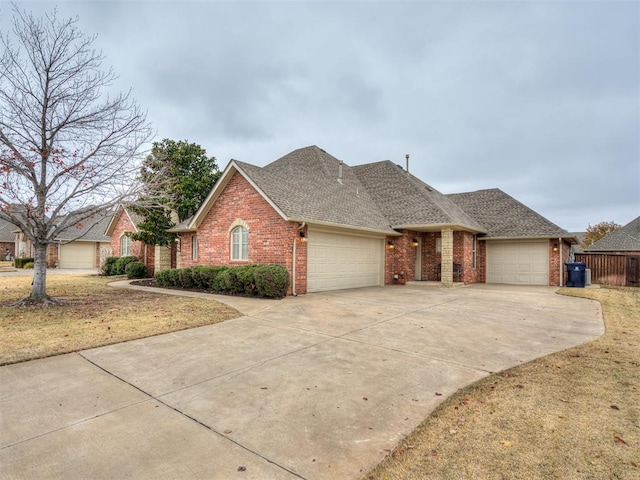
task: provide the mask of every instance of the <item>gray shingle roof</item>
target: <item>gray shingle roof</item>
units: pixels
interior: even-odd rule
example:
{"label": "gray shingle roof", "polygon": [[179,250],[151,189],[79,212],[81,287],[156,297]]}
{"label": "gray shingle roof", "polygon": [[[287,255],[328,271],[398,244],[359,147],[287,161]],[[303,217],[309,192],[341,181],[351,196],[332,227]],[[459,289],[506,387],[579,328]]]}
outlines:
{"label": "gray shingle roof", "polygon": [[446,195],[465,211],[483,225],[487,234],[487,238],[495,237],[524,238],[547,237],[574,238],[566,230],[561,228],[499,189],[488,189],[471,192]]}
{"label": "gray shingle roof", "polygon": [[390,161],[384,161],[354,167],[357,176],[369,193],[379,209],[394,228],[415,225],[459,225],[480,232],[484,231],[484,227],[474,219],[469,216],[464,210],[449,198],[395,164]]}
{"label": "gray shingle roof", "polygon": [[0,219],[0,242],[15,242],[15,235],[14,231],[18,229],[18,227],[11,223],[5,220]]}
{"label": "gray shingle roof", "polygon": [[387,219],[380,211],[358,179],[352,167],[342,163],[342,182],[338,181],[341,161],[316,146],[312,146],[296,150],[262,168],[242,162],[234,161],[238,166],[288,218],[313,221],[394,233]]}
{"label": "gray shingle roof", "polygon": [[77,224],[72,225],[63,230],[56,238],[56,240],[63,241],[68,241],[72,240],[98,242],[110,242],[110,237],[105,235],[106,228],[109,224],[112,217],[112,212],[98,213],[88,218],[83,219]]}
{"label": "gray shingle roof", "polygon": [[585,249],[586,252],[599,251],[640,251],[640,216],[621,228],[610,233]]}
{"label": "gray shingle roof", "polygon": [[261,168],[235,159],[231,162],[205,202],[192,220],[176,226],[171,231],[188,231],[196,229],[199,223],[236,170],[254,184],[271,203],[287,219],[371,230],[393,234],[404,228],[428,229],[449,226],[485,234],[489,237],[524,238],[575,238],[567,232],[498,189],[449,195],[445,195],[418,179],[390,161],[385,161],[351,167],[316,146],[311,146],[296,150]]}

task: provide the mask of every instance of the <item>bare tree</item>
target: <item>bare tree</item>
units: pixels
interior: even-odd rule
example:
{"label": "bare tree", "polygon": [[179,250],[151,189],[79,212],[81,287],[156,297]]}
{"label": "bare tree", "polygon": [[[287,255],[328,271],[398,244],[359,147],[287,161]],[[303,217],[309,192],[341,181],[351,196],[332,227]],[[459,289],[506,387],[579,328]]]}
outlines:
{"label": "bare tree", "polygon": [[96,37],[83,35],[76,26],[78,18],[59,20],[56,10],[38,18],[13,6],[13,26],[12,31],[0,32],[0,41],[4,49],[0,61],[0,217],[18,226],[35,247],[33,289],[26,301],[30,303],[50,303],[46,288],[47,247],[62,230],[68,231],[81,224],[96,223],[118,204],[128,204],[136,199],[139,187],[134,181],[140,166],[140,150],[151,138],[152,132],[144,111],[130,97],[130,93],[110,95],[109,91],[116,77],[111,68],[103,69],[104,55],[92,46]]}

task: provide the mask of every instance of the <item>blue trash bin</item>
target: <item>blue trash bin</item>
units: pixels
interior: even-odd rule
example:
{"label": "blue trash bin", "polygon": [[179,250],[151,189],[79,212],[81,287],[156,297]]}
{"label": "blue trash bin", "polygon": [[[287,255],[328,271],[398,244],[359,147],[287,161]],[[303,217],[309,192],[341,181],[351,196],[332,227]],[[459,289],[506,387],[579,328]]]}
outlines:
{"label": "blue trash bin", "polygon": [[586,263],[580,262],[569,262],[565,264],[567,268],[567,279],[566,286],[570,287],[585,288]]}

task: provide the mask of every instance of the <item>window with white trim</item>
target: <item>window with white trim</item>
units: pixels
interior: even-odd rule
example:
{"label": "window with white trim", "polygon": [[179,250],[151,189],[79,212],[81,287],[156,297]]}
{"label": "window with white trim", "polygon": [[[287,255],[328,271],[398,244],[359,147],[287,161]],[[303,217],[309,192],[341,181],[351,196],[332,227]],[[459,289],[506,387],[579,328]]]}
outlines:
{"label": "window with white trim", "polygon": [[436,240],[436,247],[435,249],[436,253],[441,253],[442,249],[442,238],[440,237],[438,237],[434,240]]}
{"label": "window with white trim", "polygon": [[476,268],[477,256],[477,235],[473,234],[472,254],[472,268],[474,269]]}
{"label": "window with white trim", "polygon": [[232,229],[231,234],[231,260],[248,260],[248,229],[244,226],[240,225]]}
{"label": "window with white trim", "polygon": [[194,234],[192,237],[192,260],[194,260],[194,261],[198,259],[198,242],[197,235]]}
{"label": "window with white trim", "polygon": [[131,241],[130,237],[126,234],[123,234],[120,239],[120,255],[121,257],[130,256],[131,252]]}

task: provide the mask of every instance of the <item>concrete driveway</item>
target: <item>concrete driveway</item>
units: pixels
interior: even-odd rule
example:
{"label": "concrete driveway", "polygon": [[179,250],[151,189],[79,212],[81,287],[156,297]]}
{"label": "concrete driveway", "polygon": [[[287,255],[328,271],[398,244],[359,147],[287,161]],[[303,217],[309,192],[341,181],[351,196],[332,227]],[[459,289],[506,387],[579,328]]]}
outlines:
{"label": "concrete driveway", "polygon": [[371,288],[292,297],[279,301],[219,297],[247,315],[224,323],[0,368],[0,463],[4,478],[290,479],[357,479],[421,422],[446,396],[486,375],[562,349],[590,341],[603,333],[602,314],[598,302],[554,295],[555,288],[480,285],[447,289],[416,284],[402,287]]}

